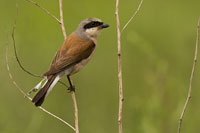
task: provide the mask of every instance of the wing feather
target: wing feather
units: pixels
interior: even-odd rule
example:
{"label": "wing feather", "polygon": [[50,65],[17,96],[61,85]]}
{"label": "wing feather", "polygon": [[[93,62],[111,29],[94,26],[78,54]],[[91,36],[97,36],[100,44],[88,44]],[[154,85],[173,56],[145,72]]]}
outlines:
{"label": "wing feather", "polygon": [[61,72],[66,69],[75,64],[83,60],[84,59],[88,58],[92,53],[96,46],[94,42],[90,40],[86,40],[79,37],[74,33],[72,33],[64,42],[63,44],[57,52],[48,71],[42,75],[47,76]]}

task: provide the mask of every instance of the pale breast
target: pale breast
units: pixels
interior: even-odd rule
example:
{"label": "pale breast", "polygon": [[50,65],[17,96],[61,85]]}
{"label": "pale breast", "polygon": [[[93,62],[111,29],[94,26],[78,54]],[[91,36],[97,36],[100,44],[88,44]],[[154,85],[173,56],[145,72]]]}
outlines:
{"label": "pale breast", "polygon": [[95,50],[95,48],[89,57],[84,59],[78,63],[70,67],[59,73],[60,78],[61,77],[65,75],[72,75],[80,71],[88,62],[91,58]]}
{"label": "pale breast", "polygon": [[83,60],[72,67],[72,71],[71,71],[70,75],[72,75],[80,71],[88,62],[91,58],[95,50],[96,49],[94,49],[90,56],[88,58],[84,59]]}

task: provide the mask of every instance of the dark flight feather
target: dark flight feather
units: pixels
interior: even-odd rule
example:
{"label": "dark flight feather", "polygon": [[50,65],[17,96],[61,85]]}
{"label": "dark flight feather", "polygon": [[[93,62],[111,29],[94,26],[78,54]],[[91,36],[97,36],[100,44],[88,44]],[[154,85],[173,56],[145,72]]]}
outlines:
{"label": "dark flight feather", "polygon": [[41,106],[44,100],[48,90],[51,85],[55,79],[56,77],[56,75],[51,75],[53,76],[49,76],[48,79],[47,83],[46,83],[42,89],[40,89],[40,90],[35,96],[32,100],[33,103],[35,103],[35,106]]}

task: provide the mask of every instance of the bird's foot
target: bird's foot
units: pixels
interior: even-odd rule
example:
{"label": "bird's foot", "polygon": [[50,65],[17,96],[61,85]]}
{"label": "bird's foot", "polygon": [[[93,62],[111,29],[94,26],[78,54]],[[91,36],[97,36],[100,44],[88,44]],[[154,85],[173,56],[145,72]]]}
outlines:
{"label": "bird's foot", "polygon": [[68,89],[71,93],[72,91],[75,92],[75,86],[71,85],[73,86],[70,86]]}

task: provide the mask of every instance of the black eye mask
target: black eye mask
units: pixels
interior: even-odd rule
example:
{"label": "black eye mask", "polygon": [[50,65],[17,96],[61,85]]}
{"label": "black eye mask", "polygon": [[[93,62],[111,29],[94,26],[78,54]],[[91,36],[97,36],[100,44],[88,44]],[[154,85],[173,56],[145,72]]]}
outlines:
{"label": "black eye mask", "polygon": [[84,26],[84,29],[87,29],[95,27],[102,25],[103,25],[103,22],[95,21],[93,21],[89,23]]}

